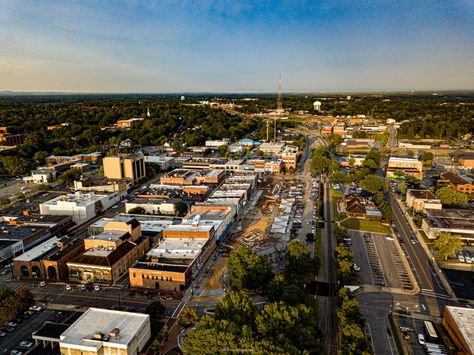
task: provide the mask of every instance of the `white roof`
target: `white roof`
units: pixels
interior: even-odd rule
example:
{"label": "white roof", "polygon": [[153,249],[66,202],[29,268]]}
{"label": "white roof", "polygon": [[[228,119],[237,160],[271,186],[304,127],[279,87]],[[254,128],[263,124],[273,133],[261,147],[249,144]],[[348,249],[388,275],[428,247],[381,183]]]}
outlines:
{"label": "white roof", "polygon": [[474,309],[460,307],[446,306],[446,308],[449,312],[460,331],[464,339],[468,345],[471,352],[474,352]]}
{"label": "white roof", "polygon": [[197,225],[195,224],[190,223],[186,224],[185,223],[166,226],[164,229],[167,231],[182,231],[187,232],[185,231],[193,232],[197,231],[202,232],[210,232],[213,227],[213,225],[204,224],[200,221]]}
{"label": "white roof", "polygon": [[107,195],[98,195],[93,192],[85,193],[76,192],[73,194],[69,194],[56,197],[41,204],[45,205],[49,205],[64,206],[72,204],[76,206],[87,206],[95,203],[102,200],[102,199],[107,198]]}
{"label": "white roof", "polygon": [[[90,308],[73,323],[60,337],[60,344],[76,348],[82,348],[99,349],[103,344],[115,348],[126,348],[131,341],[133,341],[137,334],[149,321],[149,316],[145,314],[110,310],[106,309]],[[119,337],[111,337],[107,340],[103,339],[102,341],[93,339],[94,333],[99,332],[107,335],[115,328],[119,329]]]}
{"label": "white roof", "polygon": [[208,242],[208,238],[163,238],[158,244],[146,254],[151,257],[164,258],[194,259],[200,254],[203,247]]}
{"label": "white roof", "polygon": [[56,247],[58,242],[60,241],[60,239],[56,237],[52,237],[39,245],[20,255],[13,259],[13,261],[29,261],[33,260],[47,252],[52,249]]}
{"label": "white roof", "polygon": [[409,163],[421,162],[418,159],[414,158],[410,158],[394,157],[390,157],[389,160],[389,162],[411,162]]}

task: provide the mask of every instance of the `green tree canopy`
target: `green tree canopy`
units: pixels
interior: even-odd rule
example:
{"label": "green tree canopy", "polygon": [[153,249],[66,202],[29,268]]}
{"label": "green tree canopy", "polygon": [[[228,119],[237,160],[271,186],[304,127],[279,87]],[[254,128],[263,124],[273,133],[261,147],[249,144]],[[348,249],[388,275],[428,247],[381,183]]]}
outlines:
{"label": "green tree canopy", "polygon": [[230,321],[239,326],[242,326],[246,324],[250,324],[254,321],[257,310],[256,305],[250,297],[241,292],[234,292],[234,291],[226,294],[224,298],[219,301],[215,308],[215,318],[219,320],[221,319]]}
{"label": "green tree canopy", "polygon": [[384,179],[376,175],[366,175],[360,182],[360,187],[367,191],[372,193],[376,193],[380,191],[384,191],[386,189],[386,185]]}
{"label": "green tree canopy", "polygon": [[461,249],[464,244],[461,239],[459,235],[455,235],[450,233],[441,232],[439,237],[433,242],[434,249],[438,252],[438,255],[446,260],[448,256],[456,254]]}
{"label": "green tree canopy", "polygon": [[448,187],[443,187],[436,191],[437,195],[441,201],[441,203],[446,205],[459,204],[467,204],[468,200],[468,196],[465,194],[459,192],[452,188]]}
{"label": "green tree canopy", "polygon": [[179,216],[184,216],[187,214],[188,210],[188,206],[185,202],[181,201],[179,201],[174,204],[175,213]]}
{"label": "green tree canopy", "polygon": [[259,288],[266,288],[273,277],[272,267],[267,257],[258,255],[254,252],[247,248],[241,248],[230,255],[228,262],[229,278],[232,284],[240,288],[252,290]]}

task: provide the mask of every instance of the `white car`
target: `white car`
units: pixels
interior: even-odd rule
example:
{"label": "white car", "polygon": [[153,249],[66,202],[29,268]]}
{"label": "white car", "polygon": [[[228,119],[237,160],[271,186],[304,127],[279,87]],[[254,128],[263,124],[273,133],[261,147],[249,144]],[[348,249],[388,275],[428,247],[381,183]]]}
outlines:
{"label": "white car", "polygon": [[69,291],[72,290],[72,286],[68,284],[65,286],[65,290]]}
{"label": "white car", "polygon": [[100,291],[100,286],[96,285],[95,285],[93,289],[95,289],[93,290],[97,292]]}
{"label": "white car", "polygon": [[41,281],[39,284],[40,287],[45,287],[46,286],[46,282],[45,281]]}
{"label": "white car", "polygon": [[463,255],[458,255],[458,258],[459,262],[464,263],[466,261]]}
{"label": "white car", "polygon": [[423,334],[418,334],[418,340],[420,345],[424,345],[425,343],[425,338]]}
{"label": "white car", "polygon": [[81,285],[80,287],[80,291],[85,291],[86,290],[86,286],[85,285]]}
{"label": "white car", "polygon": [[43,309],[39,306],[31,306],[30,309],[31,311],[38,312],[42,310]]}
{"label": "white car", "polygon": [[465,256],[465,259],[466,263],[471,264],[473,263],[473,258],[472,258],[469,256]]}
{"label": "white car", "polygon": [[360,267],[355,263],[353,265],[355,271],[360,271]]}
{"label": "white car", "polygon": [[23,341],[18,345],[21,347],[25,348],[29,348],[33,346],[33,343],[28,341]]}
{"label": "white car", "polygon": [[23,352],[13,349],[15,350],[11,350],[10,353],[10,355],[22,355],[23,353]]}
{"label": "white car", "polygon": [[394,238],[389,236],[390,237],[386,237],[386,240],[393,241],[394,241]]}

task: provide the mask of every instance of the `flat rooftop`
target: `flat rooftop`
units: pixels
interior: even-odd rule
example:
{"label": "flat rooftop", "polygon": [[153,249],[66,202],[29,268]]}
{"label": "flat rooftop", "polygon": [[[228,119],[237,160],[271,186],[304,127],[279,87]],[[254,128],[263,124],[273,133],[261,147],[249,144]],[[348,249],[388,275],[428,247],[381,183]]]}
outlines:
{"label": "flat rooftop", "polygon": [[464,308],[462,307],[446,306],[446,308],[452,317],[454,321],[459,329],[465,341],[468,345],[470,350],[474,352],[474,309]]}
{"label": "flat rooftop", "polygon": [[61,240],[57,237],[52,237],[39,245],[22,254],[18,256],[13,259],[15,261],[31,261],[36,259],[48,253],[52,250],[57,247],[58,242]]}
{"label": "flat rooftop", "polygon": [[149,251],[147,255],[152,258],[156,258],[160,259],[162,258],[185,259],[194,259],[200,254],[202,249],[206,244],[208,242],[208,238],[163,238],[159,243],[159,244]]}
{"label": "flat rooftop", "polygon": [[438,199],[436,195],[429,190],[415,190],[409,189],[408,191],[407,189],[407,194],[409,194],[418,199]]}
{"label": "flat rooftop", "polygon": [[416,163],[420,163],[420,161],[419,160],[415,158],[401,157],[390,157],[389,159],[389,163],[392,162],[399,162]]}
{"label": "flat rooftop", "polygon": [[93,192],[87,193],[83,193],[77,192],[73,194],[68,194],[64,196],[59,196],[52,199],[43,203],[45,205],[53,205],[60,206],[66,204],[74,204],[77,206],[87,206],[91,204],[94,204],[99,201],[108,196],[106,195],[97,195]]}
{"label": "flat rooftop", "polygon": [[[89,308],[84,314],[65,331],[60,335],[60,343],[74,346],[89,347],[97,350],[103,344],[119,345],[126,346],[134,340],[137,334],[149,321],[149,316],[145,314],[110,310],[106,309],[93,308]],[[102,341],[97,341],[93,335],[98,332],[107,335],[107,338],[103,338]],[[119,336],[115,337],[108,337],[109,332],[113,331],[115,328],[119,328]]]}
{"label": "flat rooftop", "polygon": [[0,225],[0,239],[5,240],[22,240],[30,237],[37,232],[41,232],[46,233],[48,229],[47,227],[42,227],[22,226]]}
{"label": "flat rooftop", "polygon": [[61,323],[55,323],[47,321],[36,331],[32,335],[33,339],[43,340],[47,340],[47,339],[59,341],[61,335],[68,329],[70,325]]}
{"label": "flat rooftop", "polygon": [[88,239],[110,241],[116,242],[122,239],[123,240],[127,238],[128,232],[119,230],[109,230],[101,233],[97,235],[92,236],[86,239]]}

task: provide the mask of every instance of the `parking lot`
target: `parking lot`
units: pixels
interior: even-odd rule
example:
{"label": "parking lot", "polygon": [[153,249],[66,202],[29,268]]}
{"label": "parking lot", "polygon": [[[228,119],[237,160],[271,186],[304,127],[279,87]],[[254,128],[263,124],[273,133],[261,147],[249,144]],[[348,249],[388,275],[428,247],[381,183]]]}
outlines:
{"label": "parking lot", "polygon": [[1,334],[5,334],[0,339],[0,348],[2,353],[8,354],[12,352],[17,354],[21,354],[32,351],[38,354],[45,354],[44,349],[35,349],[35,343],[32,337],[32,333],[40,328],[44,323],[48,321],[56,323],[71,324],[82,314],[80,312],[70,311],[58,311],[46,309],[41,309],[40,311],[32,312],[32,315],[26,318],[15,320],[15,326],[8,329],[4,328],[3,329]]}
{"label": "parking lot", "polygon": [[354,254],[355,263],[360,267],[359,278],[361,283],[396,288],[400,288],[408,290],[413,288],[413,286],[401,256],[393,238],[387,235],[372,233],[366,233],[354,231],[348,231],[351,238],[351,247]]}

